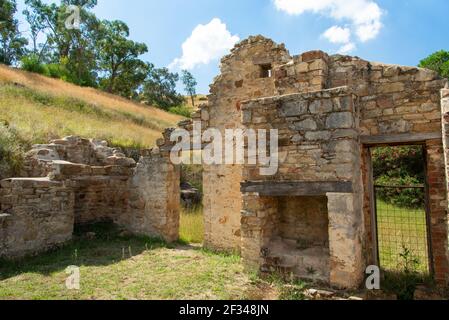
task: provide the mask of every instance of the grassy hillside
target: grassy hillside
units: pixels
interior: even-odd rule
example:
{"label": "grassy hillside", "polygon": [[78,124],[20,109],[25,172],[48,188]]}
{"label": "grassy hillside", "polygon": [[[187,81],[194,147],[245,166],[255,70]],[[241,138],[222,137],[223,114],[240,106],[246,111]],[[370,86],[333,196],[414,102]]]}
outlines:
{"label": "grassy hillside", "polygon": [[0,65],[0,122],[7,123],[17,133],[21,140],[31,143],[45,142],[51,139],[75,134],[87,137],[93,137],[107,140],[113,145],[125,147],[152,147],[164,128],[175,126],[182,118],[155,108],[144,106],[119,97],[90,88],[82,88],[66,82],[19,70]]}
{"label": "grassy hillside", "polygon": [[198,94],[195,98],[194,100],[195,102],[195,107],[193,107],[192,102],[190,96],[185,96],[185,102],[186,106],[194,110],[198,109],[199,105],[202,104],[207,103],[208,99],[207,100],[207,95]]}

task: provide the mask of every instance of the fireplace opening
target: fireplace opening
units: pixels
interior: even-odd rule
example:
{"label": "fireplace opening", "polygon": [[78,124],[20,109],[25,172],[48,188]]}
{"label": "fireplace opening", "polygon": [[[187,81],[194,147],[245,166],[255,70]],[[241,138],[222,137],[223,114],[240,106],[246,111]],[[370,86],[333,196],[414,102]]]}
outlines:
{"label": "fireplace opening", "polygon": [[266,249],[264,260],[265,264],[262,271],[277,272],[288,275],[292,275],[298,278],[325,282],[329,281],[330,273],[329,230],[329,220],[326,196],[317,196],[315,197],[281,197],[277,198],[277,215],[274,220],[275,224],[269,244]]}

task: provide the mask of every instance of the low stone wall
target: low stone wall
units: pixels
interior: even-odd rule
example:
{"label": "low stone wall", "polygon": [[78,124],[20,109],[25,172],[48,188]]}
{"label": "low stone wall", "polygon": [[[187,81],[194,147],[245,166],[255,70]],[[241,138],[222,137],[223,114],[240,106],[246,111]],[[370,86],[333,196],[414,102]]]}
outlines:
{"label": "low stone wall", "polygon": [[126,227],[132,232],[138,234],[158,236],[170,242],[175,241],[179,238],[180,196],[180,167],[172,164],[168,158],[156,153],[141,158],[130,181],[129,198],[129,210],[128,214],[118,216],[117,223]]}
{"label": "low stone wall", "polygon": [[62,244],[71,239],[74,225],[74,191],[62,182],[52,181],[48,178],[22,179],[24,178],[5,180],[1,182],[0,195],[1,210],[0,225],[0,257],[14,258],[41,252]]}
{"label": "low stone wall", "polygon": [[129,182],[134,172],[134,168],[121,166],[91,166],[80,164],[75,164],[63,161],[53,161],[51,176],[54,180],[63,181],[74,191],[75,197],[75,204],[74,208],[75,216],[75,224],[84,224],[105,221],[117,222],[120,216],[128,213],[128,203],[130,184]]}
{"label": "low stone wall", "polygon": [[[19,258],[29,254],[36,254],[55,246],[60,245],[71,239],[74,225],[109,221],[134,234],[163,238],[166,242],[177,241],[179,234],[180,190],[180,168],[171,164],[167,152],[161,152],[156,148],[145,152],[138,163],[101,143],[97,145],[91,140],[74,137],[70,137],[55,141],[48,145],[37,146],[29,153],[28,164],[38,164],[31,171],[42,174],[46,173],[48,177],[30,178],[16,178],[2,181],[0,191],[0,257],[11,258]],[[74,163],[59,158],[81,161]]]}

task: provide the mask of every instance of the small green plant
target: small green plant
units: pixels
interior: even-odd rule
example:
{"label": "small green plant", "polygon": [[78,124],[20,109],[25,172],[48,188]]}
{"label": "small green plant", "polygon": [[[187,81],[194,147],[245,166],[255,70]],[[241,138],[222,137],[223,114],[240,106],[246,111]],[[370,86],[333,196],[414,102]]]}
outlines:
{"label": "small green plant", "polygon": [[415,291],[418,284],[425,281],[425,277],[417,271],[420,265],[420,259],[414,255],[412,250],[411,250],[404,245],[402,247],[402,251],[399,255],[400,259],[398,266],[399,271],[393,272],[385,272],[384,287],[387,292],[391,292],[396,294],[399,300],[413,300]]}
{"label": "small green plant", "polygon": [[402,247],[402,251],[399,256],[400,256],[400,260],[399,267],[404,273],[409,274],[416,273],[421,263],[420,264],[420,260],[418,257],[414,255],[412,250],[403,245]]}
{"label": "small green plant", "polygon": [[312,276],[316,274],[317,271],[313,268],[312,267],[308,267],[307,270],[308,275]]}

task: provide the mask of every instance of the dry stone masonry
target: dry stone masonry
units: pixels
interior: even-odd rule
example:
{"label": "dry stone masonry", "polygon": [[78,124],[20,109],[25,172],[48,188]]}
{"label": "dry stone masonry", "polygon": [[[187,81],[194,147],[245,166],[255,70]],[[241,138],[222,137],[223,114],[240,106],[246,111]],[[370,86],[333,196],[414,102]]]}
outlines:
{"label": "dry stone masonry", "polygon": [[[214,249],[241,251],[244,263],[250,268],[256,268],[264,272],[281,272],[328,283],[338,288],[355,288],[362,283],[366,266],[378,263],[373,232],[374,220],[370,157],[369,147],[384,145],[421,144],[425,146],[429,200],[431,260],[434,276],[438,283],[447,285],[449,278],[448,243],[448,173],[449,89],[444,89],[448,83],[431,70],[370,62],[356,57],[337,55],[331,56],[321,51],[312,51],[291,57],[285,47],[261,36],[256,36],[242,41],[221,62],[221,73],[212,84],[208,104],[202,105],[192,121],[202,121],[203,130],[216,127],[224,135],[226,129],[277,129],[279,133],[279,170],[275,176],[261,176],[258,165],[224,165],[206,166],[204,172],[205,245]],[[186,121],[180,126],[190,130],[193,122]]]}
{"label": "dry stone masonry", "polygon": [[124,155],[119,149],[109,148],[104,141],[89,140],[78,137],[68,137],[64,139],[51,141],[49,145],[36,145],[27,155],[23,175],[36,178],[17,178],[1,181],[0,196],[1,211],[0,220],[0,257],[17,258],[30,254],[35,254],[63,244],[71,239],[74,225],[106,221],[111,221],[132,233],[163,238],[168,241],[174,241],[178,239],[179,219],[179,169],[170,163],[167,154],[162,154],[156,149],[142,151],[143,155],[138,163]]}
{"label": "dry stone masonry", "polygon": [[[363,282],[366,266],[377,263],[370,147],[382,145],[420,144],[425,147],[430,232],[431,264],[434,278],[439,284],[447,285],[449,280],[448,235],[449,123],[449,91],[446,81],[430,70],[370,62],[356,57],[329,55],[321,51],[311,51],[292,57],[285,47],[261,36],[255,36],[240,42],[221,62],[221,73],[211,86],[207,104],[202,105],[191,120],[182,121],[178,126],[192,132],[195,122],[201,122],[203,131],[209,128],[219,129],[224,138],[226,129],[276,129],[279,133],[279,168],[275,176],[262,176],[259,165],[205,165],[203,177],[205,233],[205,246],[216,250],[239,251],[246,266],[264,272],[278,272],[327,283],[338,288],[356,288]],[[174,144],[169,138],[174,129],[167,129],[153,150],[143,151],[139,163],[125,157],[120,150],[109,148],[105,142],[71,137],[35,147],[28,155],[22,178],[2,181],[0,192],[0,256],[17,257],[61,244],[70,239],[74,224],[110,220],[134,233],[161,236],[170,241],[177,240],[179,225],[179,167],[170,164],[169,153]]]}

